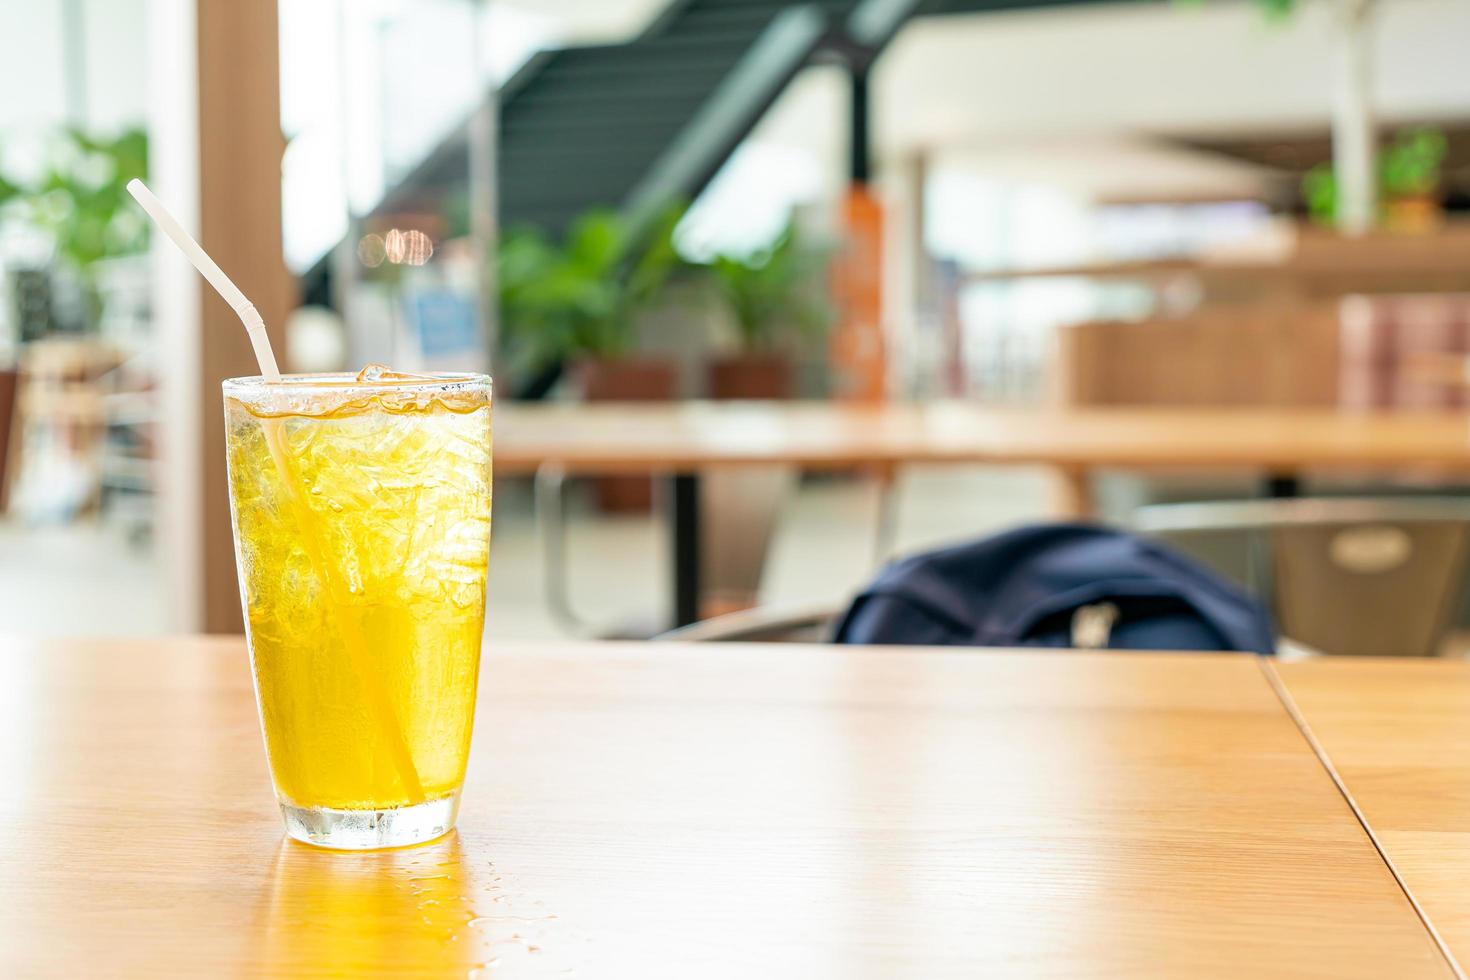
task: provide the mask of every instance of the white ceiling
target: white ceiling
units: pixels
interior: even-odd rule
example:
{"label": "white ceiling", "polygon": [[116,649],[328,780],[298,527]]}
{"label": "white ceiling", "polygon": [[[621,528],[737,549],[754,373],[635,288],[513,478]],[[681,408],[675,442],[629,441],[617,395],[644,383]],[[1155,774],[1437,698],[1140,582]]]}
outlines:
{"label": "white ceiling", "polygon": [[[889,149],[983,140],[996,135],[1145,131],[1225,132],[1302,125],[1324,126],[1329,118],[1333,64],[1333,27],[1328,4],[1306,3],[1291,22],[1268,24],[1254,4],[1239,2],[1186,7],[1171,3],[1091,6],[926,19],[907,28],[879,63],[876,95],[879,137]],[[1382,0],[1374,32],[1375,96],[1386,118],[1408,119],[1470,116],[1470,73],[1467,69],[1470,5],[1466,0]]]}
{"label": "white ceiling", "polygon": [[[1049,184],[1092,197],[1202,197],[1258,194],[1270,179],[1266,170],[1172,145],[1152,134],[1220,135],[1328,126],[1333,64],[1332,29],[1325,4],[1308,4],[1290,23],[1268,24],[1253,3],[1221,2],[1194,8],[1170,3],[1105,5],[928,18],[909,25],[877,64],[874,83],[875,135],[880,164],[894,164],[922,150],[936,168],[955,169],[1017,183]],[[1470,0],[1382,0],[1373,45],[1378,75],[1374,87],[1381,118],[1391,122],[1470,118]],[[847,138],[845,80],[836,69],[818,67],[799,80],[757,130],[755,139],[804,150],[840,180]]]}

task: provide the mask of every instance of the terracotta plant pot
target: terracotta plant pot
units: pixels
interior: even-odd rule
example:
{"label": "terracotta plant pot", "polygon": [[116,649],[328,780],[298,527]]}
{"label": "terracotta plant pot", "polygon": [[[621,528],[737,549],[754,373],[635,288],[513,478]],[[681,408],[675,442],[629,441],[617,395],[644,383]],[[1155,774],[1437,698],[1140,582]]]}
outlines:
{"label": "terracotta plant pot", "polygon": [[1439,230],[1444,223],[1445,217],[1443,204],[1433,196],[1397,197],[1385,202],[1383,210],[1384,225],[1388,231],[1410,234],[1428,234]]}
{"label": "terracotta plant pot", "polygon": [[[678,392],[678,366],[672,359],[660,357],[631,357],[618,359],[590,359],[578,361],[571,370],[572,384],[585,401],[666,401],[674,399]],[[598,478],[594,485],[599,510],[609,513],[643,513],[652,509],[652,479],[635,476]]]}
{"label": "terracotta plant pot", "polygon": [[710,398],[720,400],[743,399],[790,399],[794,392],[794,372],[792,362],[783,355],[771,353],[746,353],[719,357],[711,360],[707,368],[707,393]]}

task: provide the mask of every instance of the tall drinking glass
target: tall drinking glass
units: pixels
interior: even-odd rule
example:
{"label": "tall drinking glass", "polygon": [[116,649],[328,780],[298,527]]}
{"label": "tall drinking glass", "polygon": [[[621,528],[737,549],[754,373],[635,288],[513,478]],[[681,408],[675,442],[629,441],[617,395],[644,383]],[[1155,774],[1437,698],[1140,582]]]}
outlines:
{"label": "tall drinking glass", "polygon": [[260,715],[275,789],[290,836],[315,845],[352,849],[409,845],[441,836],[454,826],[470,743],[483,624],[491,509],[491,383],[484,375],[400,375],[371,367],[359,375],[295,376],[273,383],[254,377],[224,382],[229,480],[237,564]]}

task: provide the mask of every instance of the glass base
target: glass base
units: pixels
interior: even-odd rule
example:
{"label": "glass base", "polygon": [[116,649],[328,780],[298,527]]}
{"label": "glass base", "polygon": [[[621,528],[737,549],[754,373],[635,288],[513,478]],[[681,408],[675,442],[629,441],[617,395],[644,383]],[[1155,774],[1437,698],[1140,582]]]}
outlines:
{"label": "glass base", "polygon": [[304,843],[329,849],[358,850],[403,847],[431,841],[449,832],[454,827],[461,793],[457,790],[451,795],[412,806],[379,810],[353,810],[322,807],[301,807],[284,802],[280,804],[288,835]]}

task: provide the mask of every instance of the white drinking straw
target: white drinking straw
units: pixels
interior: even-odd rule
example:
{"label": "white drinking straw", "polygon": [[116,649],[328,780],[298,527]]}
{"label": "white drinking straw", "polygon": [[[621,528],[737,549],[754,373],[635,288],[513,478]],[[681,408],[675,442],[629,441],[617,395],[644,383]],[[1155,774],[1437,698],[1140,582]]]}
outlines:
{"label": "white drinking straw", "polygon": [[254,306],[141,180],[134,178],[126,185],[126,189],[153,220],[168,236],[241,319],[251,343],[262,374],[269,381],[279,381],[280,373],[267,335],[262,317]]}

